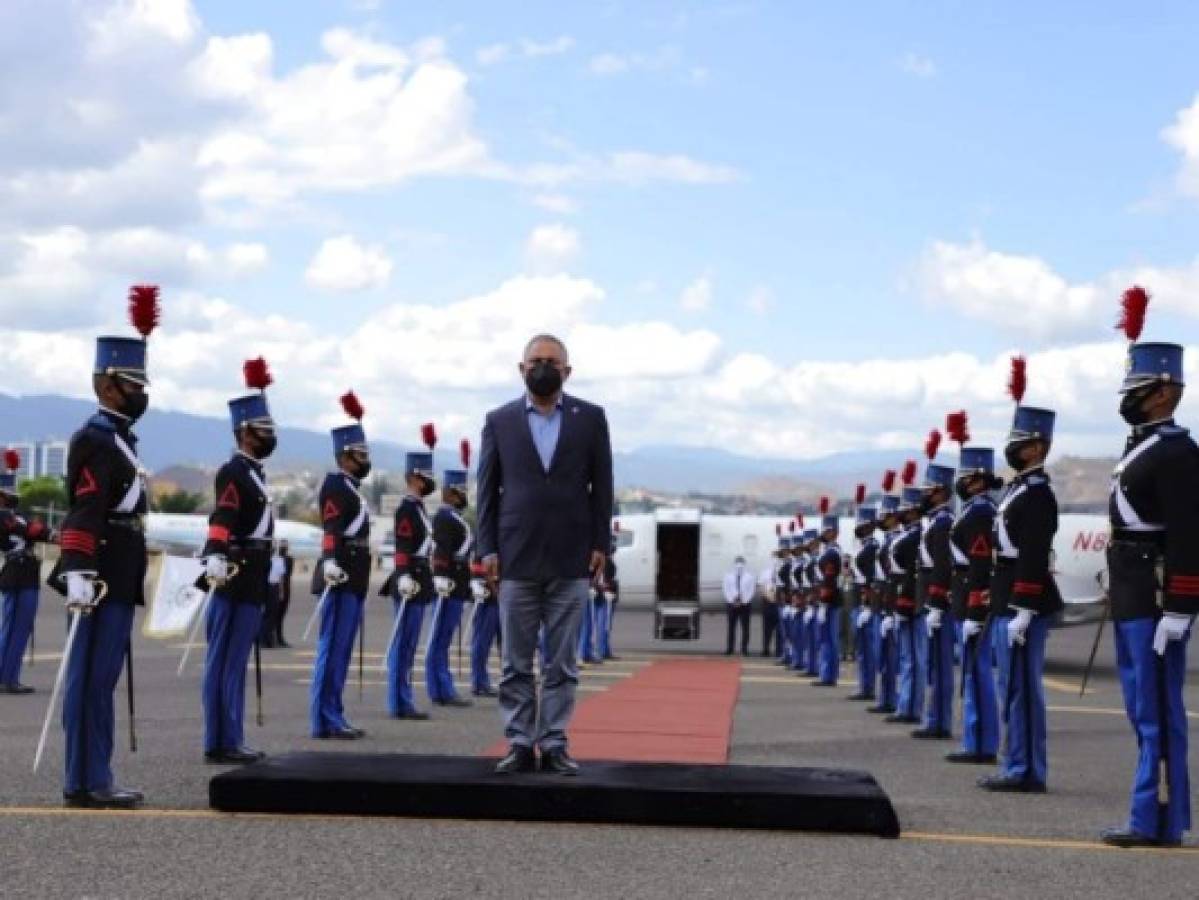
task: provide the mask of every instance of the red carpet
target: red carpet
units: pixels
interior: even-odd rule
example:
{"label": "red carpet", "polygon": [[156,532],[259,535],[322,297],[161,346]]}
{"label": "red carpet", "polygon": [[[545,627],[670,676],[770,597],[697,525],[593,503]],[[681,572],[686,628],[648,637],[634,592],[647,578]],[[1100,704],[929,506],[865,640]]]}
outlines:
{"label": "red carpet", "polygon": [[[614,760],[634,762],[662,762],[724,764],[728,761],[734,711],[739,692],[740,664],[736,661],[712,660],[672,660],[653,663],[600,694],[588,697],[579,703],[569,732],[571,754],[582,760]],[[503,740],[489,748],[485,755],[500,756],[508,749]]]}

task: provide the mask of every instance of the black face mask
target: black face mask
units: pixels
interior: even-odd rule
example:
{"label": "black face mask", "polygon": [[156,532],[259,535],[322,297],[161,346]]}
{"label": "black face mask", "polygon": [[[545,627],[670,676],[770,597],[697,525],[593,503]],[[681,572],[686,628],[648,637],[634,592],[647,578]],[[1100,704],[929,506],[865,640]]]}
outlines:
{"label": "black face mask", "polygon": [[1010,468],[1017,472],[1021,472],[1027,464],[1020,457],[1019,452],[1022,448],[1022,444],[1010,444],[1005,447],[1004,454],[1005,460]]}
{"label": "black face mask", "polygon": [[435,481],[431,479],[427,479],[423,481],[420,491],[420,496],[425,497],[429,496],[434,493],[436,486]]}
{"label": "black face mask", "polygon": [[116,382],[117,388],[122,398],[121,408],[119,412],[129,418],[131,422],[135,422],[141,418],[147,410],[149,401],[149,395],[144,389],[140,391],[127,391],[118,378]]}
{"label": "black face mask", "polygon": [[263,460],[271,456],[277,447],[277,437],[273,434],[259,434],[255,433],[255,442],[254,455],[256,459]]}
{"label": "black face mask", "polygon": [[539,398],[545,399],[553,396],[561,389],[563,382],[562,374],[556,367],[544,362],[538,362],[527,368],[525,374],[525,383],[530,393]]}
{"label": "black face mask", "polygon": [[1119,412],[1122,417],[1129,425],[1134,427],[1145,424],[1148,420],[1148,416],[1142,408],[1142,404],[1154,388],[1150,388],[1131,391],[1122,396],[1119,408]]}
{"label": "black face mask", "polygon": [[369,461],[360,461],[356,463],[355,476],[358,480],[363,480],[368,477],[372,470],[372,463]]}
{"label": "black face mask", "polygon": [[969,500],[972,495],[970,488],[970,479],[960,478],[956,480],[954,489],[957,496],[960,500],[965,501]]}

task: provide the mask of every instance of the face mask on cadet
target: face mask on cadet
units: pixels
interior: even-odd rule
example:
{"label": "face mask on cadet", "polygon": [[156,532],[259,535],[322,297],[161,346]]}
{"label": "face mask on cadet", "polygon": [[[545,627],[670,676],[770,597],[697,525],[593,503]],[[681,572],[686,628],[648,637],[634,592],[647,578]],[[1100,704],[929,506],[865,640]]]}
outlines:
{"label": "face mask on cadet", "polygon": [[254,457],[259,460],[264,460],[270,457],[277,447],[277,436],[272,432],[262,432],[252,429],[251,430],[254,440]]}
{"label": "face mask on cadet", "polygon": [[549,398],[555,394],[561,389],[563,382],[562,373],[553,365],[544,361],[539,361],[526,369],[525,376],[525,382],[528,389],[534,396],[541,398]]}
{"label": "face mask on cadet", "polygon": [[1134,427],[1145,424],[1148,420],[1148,414],[1143,410],[1142,405],[1157,385],[1153,385],[1130,391],[1121,398],[1119,413],[1128,424]]}
{"label": "face mask on cadet", "polygon": [[1008,466],[1017,472],[1021,472],[1027,465],[1021,457],[1020,452],[1025,445],[1022,443],[1014,443],[1006,446],[1004,452],[1004,456]]}
{"label": "face mask on cadet", "polygon": [[120,412],[131,420],[135,422],[142,417],[148,408],[149,394],[143,389],[139,391],[127,390],[119,377],[115,382],[122,399]]}

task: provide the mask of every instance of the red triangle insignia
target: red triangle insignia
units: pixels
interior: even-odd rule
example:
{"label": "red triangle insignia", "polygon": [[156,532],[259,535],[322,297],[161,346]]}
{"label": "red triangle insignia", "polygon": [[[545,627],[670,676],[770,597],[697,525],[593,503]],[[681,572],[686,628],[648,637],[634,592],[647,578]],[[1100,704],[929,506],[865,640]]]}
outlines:
{"label": "red triangle insignia", "polygon": [[413,536],[413,529],[411,521],[408,519],[402,519],[397,527],[396,532],[397,536],[402,537],[409,538]]}
{"label": "red triangle insignia", "polygon": [[970,551],[970,556],[981,557],[990,556],[991,548],[988,538],[984,535],[980,534],[975,539],[971,546]]}
{"label": "red triangle insignia", "polygon": [[240,508],[240,497],[235,484],[230,482],[222,493],[217,506],[224,508],[230,508],[236,510]]}
{"label": "red triangle insignia", "polygon": [[85,467],[81,470],[74,496],[77,498],[98,492],[98,486],[96,481],[89,468]]}
{"label": "red triangle insignia", "polygon": [[326,521],[337,518],[340,512],[335,503],[331,499],[326,501],[322,511],[322,517],[323,521]]}

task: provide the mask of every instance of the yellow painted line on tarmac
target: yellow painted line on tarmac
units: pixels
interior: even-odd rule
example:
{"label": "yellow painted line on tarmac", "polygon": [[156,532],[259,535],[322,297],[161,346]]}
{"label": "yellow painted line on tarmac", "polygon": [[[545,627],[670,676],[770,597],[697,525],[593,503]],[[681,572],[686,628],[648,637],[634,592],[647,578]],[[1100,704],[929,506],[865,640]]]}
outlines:
{"label": "yellow painted line on tarmac", "polygon": [[[1044,686],[1053,690],[1070,693],[1076,696],[1078,695],[1081,684],[1077,684],[1043,676],[1042,682]],[[1086,692],[1088,695],[1099,692],[1089,688]]]}
{"label": "yellow painted line on tarmac", "polygon": [[1167,848],[1143,848],[1127,849],[1109,846],[1100,842],[1064,839],[1029,838],[1001,835],[988,835],[905,831],[900,839],[936,843],[949,843],[984,846],[1018,847],[1023,848],[1128,853],[1135,852],[1165,855],[1199,855],[1199,847]]}
{"label": "yellow painted line on tarmac", "polygon": [[[1123,717],[1127,716],[1126,710],[1113,708],[1084,707],[1074,706],[1047,706],[1048,712],[1074,713],[1108,715]],[[1187,712],[1187,717],[1191,719],[1195,719],[1199,720],[1199,713],[1193,712]]]}

